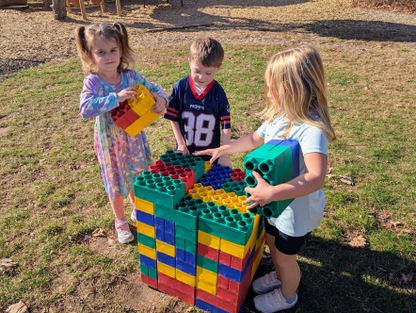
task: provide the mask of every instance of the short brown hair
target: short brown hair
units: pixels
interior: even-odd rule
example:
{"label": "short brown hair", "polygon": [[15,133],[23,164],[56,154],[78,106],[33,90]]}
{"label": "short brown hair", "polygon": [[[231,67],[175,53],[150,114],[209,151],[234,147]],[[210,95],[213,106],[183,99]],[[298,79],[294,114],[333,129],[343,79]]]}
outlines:
{"label": "short brown hair", "polygon": [[203,66],[210,67],[214,67],[219,68],[221,65],[224,58],[224,51],[220,43],[216,40],[210,37],[201,37],[194,40],[190,47],[189,60],[191,61],[195,60],[199,60]]}

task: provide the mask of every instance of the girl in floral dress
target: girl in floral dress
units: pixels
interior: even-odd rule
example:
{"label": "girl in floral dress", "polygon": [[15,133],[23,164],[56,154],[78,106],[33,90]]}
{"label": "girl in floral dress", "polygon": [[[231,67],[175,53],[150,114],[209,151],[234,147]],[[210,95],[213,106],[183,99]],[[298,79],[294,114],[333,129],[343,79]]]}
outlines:
{"label": "girl in floral dress", "polygon": [[[136,177],[153,162],[147,138],[143,130],[133,138],[116,124],[112,118],[110,111],[118,107],[123,102],[129,99],[136,100],[137,92],[135,86],[141,84],[152,92],[156,102],[152,109],[153,113],[162,114],[167,107],[167,95],[161,86],[149,81],[142,75],[136,71],[127,67],[133,62],[133,50],[129,47],[127,29],[120,23],[113,24],[92,24],[86,27],[82,25],[76,29],[76,37],[78,53],[84,70],[87,75],[84,80],[80,100],[80,111],[83,118],[90,118],[95,117],[94,138],[94,147],[100,166],[105,188],[115,217],[115,224],[119,242],[124,243],[130,242],[134,239],[125,216],[124,207],[124,198],[129,198],[134,209],[134,199],[133,184]],[[130,217],[135,221],[135,209]]]}

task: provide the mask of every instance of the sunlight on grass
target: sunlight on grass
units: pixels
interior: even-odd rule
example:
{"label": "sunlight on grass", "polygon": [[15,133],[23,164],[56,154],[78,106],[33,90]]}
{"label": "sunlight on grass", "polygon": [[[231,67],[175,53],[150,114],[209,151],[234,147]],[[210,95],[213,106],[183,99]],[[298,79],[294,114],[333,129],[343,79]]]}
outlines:
{"label": "sunlight on grass", "polygon": [[[0,84],[1,93],[0,100],[4,104],[0,117],[2,148],[0,152],[0,175],[3,189],[0,210],[0,258],[11,257],[19,262],[19,267],[3,277],[0,286],[0,303],[10,304],[30,297],[30,293],[43,294],[50,284],[63,272],[72,278],[66,283],[62,282],[61,291],[55,291],[43,299],[31,299],[32,303],[40,305],[58,299],[60,294],[77,292],[74,281],[85,279],[99,280],[104,285],[122,273],[139,270],[136,246],[115,246],[110,249],[128,249],[128,259],[116,263],[113,256],[104,256],[91,250],[87,242],[93,231],[98,228],[113,232],[113,217],[103,186],[99,167],[93,149],[93,119],[83,120],[79,114],[78,105],[83,76],[78,59],[59,62],[54,62],[12,74]],[[359,69],[347,66],[333,54],[331,63],[327,68],[328,86],[330,93],[330,108],[338,139],[329,145],[331,170],[325,183],[327,202],[324,219],[313,235],[317,238],[313,243],[316,250],[327,249],[321,260],[317,254],[299,259],[309,271],[310,280],[346,283],[352,294],[355,280],[360,279],[369,285],[367,291],[384,297],[383,288],[390,287],[383,275],[361,274],[379,261],[381,253],[386,253],[383,266],[392,271],[411,270],[416,262],[416,225],[415,206],[416,162],[414,156],[416,148],[413,131],[415,108],[410,103],[415,100],[414,89],[392,93],[387,108],[382,103],[382,94],[362,87],[372,73],[362,73]],[[278,45],[270,46],[225,45],[226,57],[217,78],[227,92],[231,107],[233,139],[258,129],[260,122],[255,116],[264,106],[264,70],[269,57],[282,48]],[[158,53],[158,60],[165,60],[154,65],[136,64],[147,78],[163,85],[169,93],[176,80],[190,74],[185,57],[189,47],[179,46]],[[155,159],[176,145],[168,120],[157,119],[146,131]],[[365,236],[366,246],[360,250],[348,247],[349,241],[358,234]],[[235,168],[243,168],[243,155],[231,156]],[[394,288],[401,292],[408,286],[395,284]],[[368,304],[369,310],[380,310],[375,305]],[[380,308],[391,308],[395,304],[382,304]],[[349,178],[355,183],[346,185],[345,177]],[[332,274],[322,278],[322,271]],[[366,260],[360,256],[362,252],[366,253]],[[388,221],[396,226],[386,227]],[[397,306],[404,305],[398,299]]]}

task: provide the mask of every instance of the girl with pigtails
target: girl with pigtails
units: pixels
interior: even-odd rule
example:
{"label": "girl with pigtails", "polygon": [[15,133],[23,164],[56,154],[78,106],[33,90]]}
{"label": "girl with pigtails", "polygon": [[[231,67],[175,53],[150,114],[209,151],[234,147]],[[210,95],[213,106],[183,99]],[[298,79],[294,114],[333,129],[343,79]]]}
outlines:
{"label": "girl with pigtails", "polygon": [[133,208],[131,219],[135,222],[135,214],[133,184],[136,177],[152,163],[152,155],[146,135],[143,130],[133,138],[113,121],[110,111],[119,107],[121,103],[129,99],[136,100],[137,92],[135,86],[140,84],[147,88],[153,95],[156,102],[152,109],[153,113],[162,114],[167,107],[167,95],[161,86],[153,82],[148,81],[144,76],[129,67],[134,61],[133,52],[129,44],[127,31],[124,25],[120,23],[113,24],[92,24],[88,26],[81,26],[76,29],[76,40],[78,53],[86,76],[83,82],[83,86],[80,96],[80,112],[83,118],[95,118],[94,137],[94,147],[100,166],[105,188],[115,217],[115,226],[119,242],[124,243],[131,242],[134,238],[125,215],[124,204],[124,199],[128,197]]}

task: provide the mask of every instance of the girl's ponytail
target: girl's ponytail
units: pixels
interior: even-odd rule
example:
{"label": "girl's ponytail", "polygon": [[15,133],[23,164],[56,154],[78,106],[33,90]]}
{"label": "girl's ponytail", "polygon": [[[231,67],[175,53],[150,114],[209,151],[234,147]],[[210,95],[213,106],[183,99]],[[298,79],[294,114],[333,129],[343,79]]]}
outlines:
{"label": "girl's ponytail", "polygon": [[79,53],[84,53],[89,50],[88,49],[85,36],[85,26],[78,26],[80,27],[76,28],[76,41],[78,52]]}
{"label": "girl's ponytail", "polygon": [[133,51],[129,45],[129,39],[126,27],[121,23],[116,22],[112,24],[112,28],[117,32],[119,39],[122,52],[121,60],[120,65],[120,69],[125,69],[129,67],[130,63],[134,63],[134,55]]}
{"label": "girl's ponytail", "polygon": [[76,28],[75,34],[76,40],[76,44],[78,55],[81,61],[83,69],[85,73],[90,73],[94,64],[94,63],[91,58],[90,52],[90,48],[89,48],[86,36],[86,27],[84,26],[80,26]]}
{"label": "girl's ponytail", "polygon": [[122,47],[129,47],[128,36],[127,30],[123,24],[116,22],[117,23],[113,23],[113,29],[117,31],[119,33]]}

